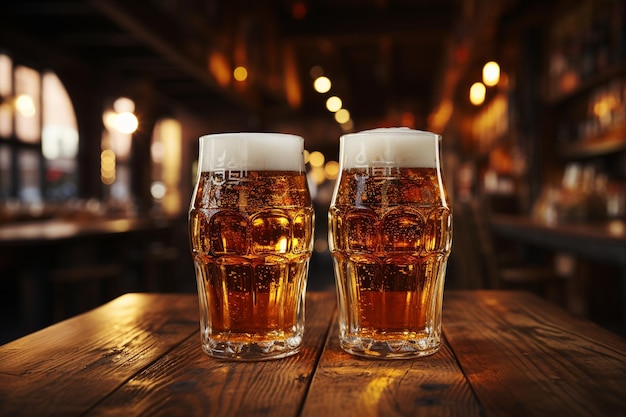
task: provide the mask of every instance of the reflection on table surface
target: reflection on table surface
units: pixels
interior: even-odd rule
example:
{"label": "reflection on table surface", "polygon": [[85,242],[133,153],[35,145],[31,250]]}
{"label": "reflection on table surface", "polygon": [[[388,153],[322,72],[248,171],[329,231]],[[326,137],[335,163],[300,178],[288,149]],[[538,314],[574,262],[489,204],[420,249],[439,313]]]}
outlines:
{"label": "reflection on table surface", "polygon": [[331,292],[311,292],[307,294],[304,345],[300,353],[285,359],[260,362],[238,362],[218,360],[205,355],[200,348],[197,295],[127,294],[103,306],[0,347],[0,415],[147,415],[336,416],[442,415],[483,416],[523,415],[614,416],[626,409],[626,340],[523,291],[446,291],[444,299],[443,346],[435,355],[415,360],[370,360],[349,355],[339,348],[335,293]]}

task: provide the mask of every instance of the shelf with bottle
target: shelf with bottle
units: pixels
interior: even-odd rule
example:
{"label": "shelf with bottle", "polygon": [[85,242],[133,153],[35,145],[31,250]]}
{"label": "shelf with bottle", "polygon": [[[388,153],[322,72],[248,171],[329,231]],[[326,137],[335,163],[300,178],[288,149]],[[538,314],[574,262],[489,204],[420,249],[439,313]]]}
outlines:
{"label": "shelf with bottle", "polygon": [[620,151],[626,149],[626,75],[609,80],[591,90],[574,103],[567,109],[557,114],[556,131],[559,153],[562,158],[582,158],[602,155]]}
{"label": "shelf with bottle", "polygon": [[621,74],[626,74],[626,0],[584,0],[574,7],[568,1],[566,7],[553,22],[548,32],[548,54],[546,76],[546,104],[553,106],[563,104]]}

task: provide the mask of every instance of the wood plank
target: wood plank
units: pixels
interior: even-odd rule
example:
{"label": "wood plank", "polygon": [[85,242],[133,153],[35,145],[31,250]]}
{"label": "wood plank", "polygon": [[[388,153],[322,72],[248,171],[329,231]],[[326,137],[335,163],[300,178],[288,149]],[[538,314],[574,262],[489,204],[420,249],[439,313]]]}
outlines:
{"label": "wood plank", "polygon": [[301,416],[310,417],[339,416],[345,417],[354,416],[362,417],[375,416],[448,416],[453,415],[480,416],[480,408],[471,391],[446,341],[444,341],[440,350],[432,356],[416,359],[390,360],[368,359],[351,355],[341,350],[338,338],[338,325],[335,317],[333,327],[311,385],[308,397]]}
{"label": "wood plank", "polygon": [[298,416],[334,314],[336,302],[334,293],[318,293],[312,292],[307,294],[306,307],[306,324],[303,349],[297,354],[288,358],[258,362],[238,362],[215,359],[202,352],[199,337],[190,339],[136,376],[90,412],[88,416],[132,416],[136,415],[165,416],[251,416],[263,415]]}
{"label": "wood plank", "polygon": [[197,296],[183,295],[127,294],[87,313],[59,323],[0,347],[0,415],[40,416],[55,415],[78,415],[85,412],[131,377],[184,340],[199,332]]}
{"label": "wood plank", "polygon": [[450,291],[445,294],[443,326],[451,347],[480,402],[487,416],[537,416],[556,415],[579,416],[603,416],[626,415],[626,341],[586,320],[577,318],[529,293],[501,291],[460,292]]}

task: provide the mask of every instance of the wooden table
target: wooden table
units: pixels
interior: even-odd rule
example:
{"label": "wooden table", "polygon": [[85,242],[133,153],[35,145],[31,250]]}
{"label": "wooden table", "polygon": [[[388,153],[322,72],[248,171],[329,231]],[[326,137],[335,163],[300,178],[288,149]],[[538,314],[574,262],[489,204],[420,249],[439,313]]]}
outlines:
{"label": "wooden table", "polygon": [[90,312],[59,323],[0,347],[0,416],[138,416],[308,416],[312,417],[375,416],[622,416],[626,415],[626,340],[583,319],[576,318],[528,293],[504,291],[449,291],[445,294],[443,327],[446,341],[438,353],[423,359],[386,361],[357,358],[341,351],[338,344],[334,292],[308,293],[305,345],[301,353],[285,359],[262,362],[230,362],[210,358],[200,348],[197,300],[195,295],[128,294]]}

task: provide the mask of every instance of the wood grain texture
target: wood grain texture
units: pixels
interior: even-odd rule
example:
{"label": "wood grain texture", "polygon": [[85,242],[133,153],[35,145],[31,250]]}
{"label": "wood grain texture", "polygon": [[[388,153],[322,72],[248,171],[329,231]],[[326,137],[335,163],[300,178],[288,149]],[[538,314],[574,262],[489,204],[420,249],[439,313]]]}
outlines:
{"label": "wood grain texture", "polygon": [[0,415],[12,415],[27,416],[80,415],[92,407],[104,397],[126,382],[131,377],[199,330],[197,296],[128,294],[92,311],[57,324],[0,347]]}
{"label": "wood grain texture", "polygon": [[377,416],[448,416],[452,415],[475,416],[480,415],[480,409],[448,345],[444,343],[438,352],[431,356],[417,359],[389,360],[369,359],[357,357],[344,352],[340,347],[338,337],[338,327],[334,318],[334,325],[311,385],[310,391],[302,413],[306,417],[337,416],[356,416],[360,417]]}
{"label": "wood grain texture", "polygon": [[331,293],[308,293],[306,303],[306,325],[303,349],[297,354],[288,358],[258,362],[239,362],[216,359],[205,354],[201,349],[199,336],[188,339],[180,346],[134,377],[90,412],[88,416],[143,416],[298,416],[322,349],[335,309],[335,295]]}
{"label": "wood grain texture", "polygon": [[263,362],[231,362],[212,358],[201,351],[196,295],[128,294],[101,307],[0,347],[0,416],[141,416],[304,416],[308,417],[426,416],[626,416],[626,340],[527,293],[508,291],[449,291],[445,293],[443,323],[445,342],[439,352],[429,357],[410,360],[379,360],[359,358],[345,353],[339,348],[335,293],[307,293],[306,326],[303,351],[293,357]]}
{"label": "wood grain texture", "polygon": [[443,325],[445,334],[455,355],[487,416],[626,416],[626,341],[588,321],[571,316],[561,309],[530,294],[500,291],[481,291],[477,292],[449,292],[445,294]]}

